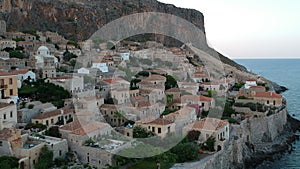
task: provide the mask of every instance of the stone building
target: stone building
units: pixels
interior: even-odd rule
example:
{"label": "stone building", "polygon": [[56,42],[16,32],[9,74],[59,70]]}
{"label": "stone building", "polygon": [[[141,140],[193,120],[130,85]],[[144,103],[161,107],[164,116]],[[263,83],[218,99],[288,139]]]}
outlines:
{"label": "stone building", "polygon": [[4,103],[0,103],[0,130],[3,130],[1,129],[6,128],[15,127],[15,126],[17,123],[17,108],[15,104]]}

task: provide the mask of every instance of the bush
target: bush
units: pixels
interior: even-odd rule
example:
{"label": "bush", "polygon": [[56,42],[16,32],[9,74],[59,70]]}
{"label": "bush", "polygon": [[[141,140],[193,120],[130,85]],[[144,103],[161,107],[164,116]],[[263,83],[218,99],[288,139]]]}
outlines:
{"label": "bush", "polygon": [[33,109],[34,107],[33,103],[32,105],[31,103],[29,106],[28,104],[28,109]]}
{"label": "bush", "polygon": [[171,153],[175,154],[177,157],[177,162],[182,163],[182,162],[191,161],[197,159],[198,155],[198,147],[193,143],[188,142],[186,143],[180,143],[176,145],[176,146],[171,149]]}
{"label": "bush", "polygon": [[19,159],[15,157],[5,156],[1,156],[0,159],[0,164],[1,168],[6,169],[17,169],[19,166],[19,162],[18,164]]}
{"label": "bush", "polygon": [[140,126],[135,126],[133,129],[133,138],[148,138],[154,136],[155,134]]}
{"label": "bush", "polygon": [[51,127],[47,130],[45,131],[45,135],[49,135],[48,136],[60,138],[61,136],[59,132],[59,127],[58,126],[55,126]]}
{"label": "bush", "polygon": [[214,147],[215,145],[215,141],[216,141],[214,137],[210,136],[212,137],[209,137],[205,143],[206,143],[208,150],[212,152],[213,151],[215,151]]}
{"label": "bush", "polygon": [[48,149],[47,146],[44,146],[41,150],[39,157],[39,160],[38,161],[34,166],[35,169],[42,169],[49,168],[53,167],[53,152]]}

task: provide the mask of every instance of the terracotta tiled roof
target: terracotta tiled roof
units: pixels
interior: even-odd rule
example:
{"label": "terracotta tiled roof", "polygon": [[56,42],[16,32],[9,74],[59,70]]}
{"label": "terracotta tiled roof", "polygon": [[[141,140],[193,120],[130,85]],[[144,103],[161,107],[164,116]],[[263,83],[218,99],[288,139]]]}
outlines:
{"label": "terracotta tiled roof", "polygon": [[148,124],[163,125],[168,125],[174,123],[172,121],[162,118],[158,118],[148,123],[145,124]]}
{"label": "terracotta tiled roof", "polygon": [[204,101],[208,102],[214,100],[212,98],[200,95],[200,101]]}
{"label": "terracotta tiled roof", "polygon": [[142,80],[145,81],[154,81],[159,80],[164,81],[167,79],[163,76],[159,75],[152,75],[148,77]]}
{"label": "terracotta tiled roof", "polygon": [[206,118],[202,119],[186,126],[188,128],[198,130],[208,130],[213,131],[218,130],[224,127],[229,124],[228,121],[224,120],[222,120],[214,118]]}
{"label": "terracotta tiled roof", "polygon": [[58,77],[49,78],[55,80],[66,79],[72,79],[74,77],[70,76],[60,76]]}
{"label": "terracotta tiled roof", "polygon": [[254,97],[258,97],[269,98],[282,98],[282,96],[283,95],[272,92],[255,92]]}
{"label": "terracotta tiled roof", "polygon": [[44,113],[38,115],[34,118],[32,119],[43,119],[59,115],[63,112],[63,114],[68,114],[74,112],[74,109],[58,109],[56,110]]}
{"label": "terracotta tiled roof", "polygon": [[89,123],[85,125],[83,125],[79,128],[75,130],[73,130],[72,134],[79,135],[85,135],[89,133],[94,131],[103,129],[109,127],[110,127],[110,125],[106,123],[95,121],[90,123]]}
{"label": "terracotta tiled roof", "polygon": [[26,69],[22,69],[20,70],[14,70],[9,73],[16,75],[21,74],[25,74],[30,70]]}
{"label": "terracotta tiled roof", "polygon": [[254,79],[247,79],[246,81],[252,82],[256,82],[256,80]]}
{"label": "terracotta tiled roof", "polygon": [[172,88],[165,91],[166,92],[180,92],[180,89],[178,88]]}
{"label": "terracotta tiled roof", "polygon": [[104,104],[100,106],[100,109],[113,109],[113,110],[117,109],[117,105],[111,104]]}
{"label": "terracotta tiled roof", "polygon": [[102,81],[109,84],[115,84],[124,82],[128,82],[127,81],[121,78],[110,78],[108,79],[103,79]]}
{"label": "terracotta tiled roof", "polygon": [[15,75],[10,72],[0,71],[0,76],[17,76]]}
{"label": "terracotta tiled roof", "polygon": [[137,126],[139,124],[145,124],[155,120],[157,118],[153,116],[149,116],[147,117],[142,119],[138,121],[136,121]]}
{"label": "terracotta tiled roof", "polygon": [[88,122],[83,120],[77,120],[75,121],[74,121],[65,125],[60,128],[62,130],[66,130],[71,131],[81,128],[82,125],[84,125],[88,124]]}
{"label": "terracotta tiled roof", "polygon": [[139,102],[138,105],[138,107],[150,107],[151,106],[150,102]]}

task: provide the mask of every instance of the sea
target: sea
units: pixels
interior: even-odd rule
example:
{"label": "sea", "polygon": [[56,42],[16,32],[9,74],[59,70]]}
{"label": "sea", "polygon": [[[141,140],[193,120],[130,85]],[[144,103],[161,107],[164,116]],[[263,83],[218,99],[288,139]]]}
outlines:
{"label": "sea", "polygon": [[[295,118],[300,119],[300,59],[235,59],[236,62],[244,66],[250,71],[266,78],[280,85],[284,86],[288,88],[288,90],[281,94],[287,99],[287,103],[288,113],[290,114]],[[294,149],[290,154],[286,153],[283,157],[276,161],[263,166],[258,168],[273,169],[300,169],[300,141],[296,141],[293,145]]]}

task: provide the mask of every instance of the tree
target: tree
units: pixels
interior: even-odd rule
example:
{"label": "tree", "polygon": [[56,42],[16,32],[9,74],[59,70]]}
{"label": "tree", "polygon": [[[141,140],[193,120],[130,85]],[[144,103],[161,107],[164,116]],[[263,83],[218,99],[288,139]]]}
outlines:
{"label": "tree", "polygon": [[1,168],[6,169],[17,169],[19,166],[19,162],[18,164],[19,159],[15,157],[5,156],[1,156],[0,159],[0,164]]}
{"label": "tree", "polygon": [[148,138],[154,136],[155,134],[140,126],[135,126],[133,129],[133,138]]}
{"label": "tree", "polygon": [[50,102],[59,108],[64,106],[64,99],[70,98],[71,96],[70,92],[59,86],[52,83],[45,83],[43,79],[32,82],[24,83],[18,92],[20,97],[29,97],[35,99],[33,100],[38,100],[42,102],[43,103]]}
{"label": "tree", "polygon": [[49,168],[53,167],[54,163],[53,162],[53,152],[48,149],[47,146],[44,146],[41,150],[39,157],[39,160],[38,161],[34,166],[35,169],[42,169]]}
{"label": "tree", "polygon": [[206,143],[208,150],[212,152],[213,151],[215,151],[214,145],[215,147],[215,140],[216,142],[215,137],[211,136],[212,137],[209,137],[205,143]]}
{"label": "tree", "polygon": [[167,75],[166,77],[165,88],[166,90],[172,88],[177,88],[178,86],[176,79],[172,76],[171,75]]}
{"label": "tree", "polygon": [[72,53],[70,53],[67,49],[67,51],[63,53],[63,60],[66,62],[70,61],[72,58],[77,58],[78,56]]}
{"label": "tree", "polygon": [[194,143],[188,142],[186,143],[180,143],[176,145],[176,146],[171,149],[171,153],[173,153],[177,155],[177,162],[181,163],[184,162],[194,160],[198,157],[198,148]]}
{"label": "tree", "polygon": [[61,136],[59,132],[59,127],[57,126],[53,126],[51,127],[47,130],[45,131],[45,135],[51,136],[52,137],[56,137],[60,138]]}

